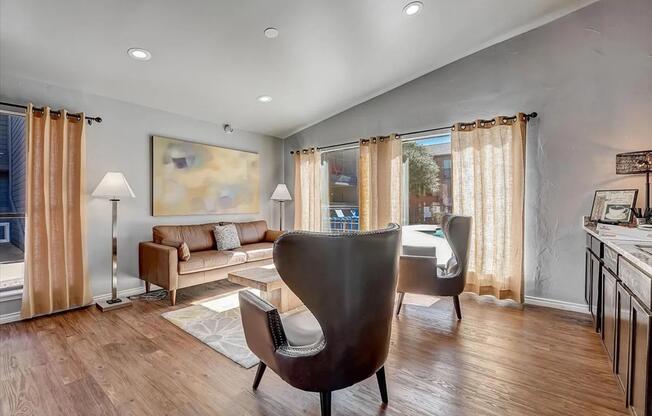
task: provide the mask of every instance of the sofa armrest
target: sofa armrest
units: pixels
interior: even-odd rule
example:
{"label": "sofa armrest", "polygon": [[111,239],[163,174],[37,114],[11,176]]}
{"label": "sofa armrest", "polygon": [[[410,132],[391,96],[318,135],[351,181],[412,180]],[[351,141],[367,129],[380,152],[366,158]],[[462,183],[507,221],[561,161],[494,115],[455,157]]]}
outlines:
{"label": "sofa armrest", "polygon": [[279,237],[286,232],[282,230],[267,230],[265,233],[264,241],[267,242],[273,242]]}
{"label": "sofa armrest", "polygon": [[141,242],[139,245],[139,275],[141,279],[169,290],[173,290],[177,289],[178,279],[178,252],[175,247],[167,246],[150,242]]}

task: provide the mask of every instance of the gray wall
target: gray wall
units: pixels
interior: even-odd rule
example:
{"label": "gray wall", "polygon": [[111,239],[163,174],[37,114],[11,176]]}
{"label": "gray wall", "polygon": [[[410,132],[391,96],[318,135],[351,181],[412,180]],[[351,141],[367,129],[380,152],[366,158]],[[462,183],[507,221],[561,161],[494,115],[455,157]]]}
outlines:
{"label": "gray wall", "polygon": [[[285,141],[285,180],[292,187],[294,178],[288,151],[308,146],[334,144],[373,135],[416,130],[498,115],[512,115],[519,111],[538,111],[539,118],[530,123],[527,146],[526,201],[526,295],[576,303],[583,303],[583,234],[580,228],[580,218],[589,212],[594,190],[627,187],[642,187],[644,177],[620,177],[615,175],[615,153],[652,148],[652,0],[603,0],[532,31],[486,49],[426,75],[293,135]],[[292,224],[294,208],[291,203],[286,211],[288,224]]]}
{"label": "gray wall", "polygon": [[[87,127],[87,155],[86,190],[89,195],[107,170],[123,171],[136,195],[136,199],[124,199],[119,206],[119,283],[119,290],[139,287],[137,250],[139,242],[151,239],[151,226],[158,224],[187,224],[223,220],[267,219],[275,224],[278,220],[277,208],[269,199],[276,185],[282,178],[282,140],[268,136],[237,130],[231,135],[225,135],[220,124],[226,120],[216,120],[216,124],[204,122],[114,100],[64,89],[34,81],[3,74],[0,78],[0,96],[2,100],[22,103],[31,101],[39,105],[47,104],[54,108],[64,107],[72,111],[84,110],[88,115],[98,115],[104,118],[103,123]],[[154,134],[260,153],[261,167],[260,213],[249,215],[193,216],[179,217],[152,217],[150,210],[150,137]],[[88,269],[92,282],[92,291],[95,296],[110,293],[110,254],[111,210],[109,201],[87,197],[87,235]],[[0,306],[0,313],[10,313],[16,306]]]}

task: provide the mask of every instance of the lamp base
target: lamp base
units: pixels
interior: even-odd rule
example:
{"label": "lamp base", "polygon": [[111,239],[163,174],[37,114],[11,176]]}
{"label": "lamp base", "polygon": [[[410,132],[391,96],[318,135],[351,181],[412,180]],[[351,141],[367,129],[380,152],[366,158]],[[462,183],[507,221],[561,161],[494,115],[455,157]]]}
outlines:
{"label": "lamp base", "polygon": [[104,312],[121,308],[125,307],[132,306],[131,300],[125,297],[124,298],[108,299],[100,301],[96,303],[97,308]]}

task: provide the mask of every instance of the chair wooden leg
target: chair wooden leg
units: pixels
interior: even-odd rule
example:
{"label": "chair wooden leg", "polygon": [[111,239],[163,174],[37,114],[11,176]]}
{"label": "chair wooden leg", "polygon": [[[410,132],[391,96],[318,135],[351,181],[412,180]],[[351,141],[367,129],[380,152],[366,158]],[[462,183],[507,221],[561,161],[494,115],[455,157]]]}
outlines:
{"label": "chair wooden leg", "polygon": [[398,295],[399,295],[398,300],[398,305],[396,311],[396,315],[398,316],[400,312],[402,305],[405,293],[403,292],[399,292]]}
{"label": "chair wooden leg", "polygon": [[145,282],[145,287],[146,293],[149,293],[151,289],[151,283],[148,281]]}
{"label": "chair wooden leg", "polygon": [[331,416],[331,393],[330,391],[328,392],[321,392],[320,394],[321,416]]}
{"label": "chair wooden leg", "polygon": [[175,289],[169,291],[170,297],[171,306],[175,306],[176,304],[176,294],[177,290]]}
{"label": "chair wooden leg", "polygon": [[454,297],[453,295],[453,300],[456,313],[458,319],[462,319],[460,302],[459,297],[460,296],[456,295]]}
{"label": "chair wooden leg", "polygon": [[386,381],[384,367],[381,367],[376,373],[378,383],[381,396],[383,404],[387,404],[388,402],[388,397]]}
{"label": "chair wooden leg", "polygon": [[253,390],[257,390],[263,375],[266,369],[266,364],[264,364],[261,360],[258,365],[254,381],[252,386]]}

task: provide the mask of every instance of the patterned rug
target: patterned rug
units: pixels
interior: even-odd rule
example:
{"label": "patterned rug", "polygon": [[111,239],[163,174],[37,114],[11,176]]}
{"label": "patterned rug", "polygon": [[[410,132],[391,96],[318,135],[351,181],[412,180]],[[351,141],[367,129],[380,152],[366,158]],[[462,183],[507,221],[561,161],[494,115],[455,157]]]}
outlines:
{"label": "patterned rug", "polygon": [[[211,301],[162,314],[164,318],[198,339],[218,352],[247,369],[257,365],[259,360],[247,347],[241,321],[240,311],[237,305],[237,295]],[[235,299],[233,307],[227,308],[232,304]]]}
{"label": "patterned rug", "polygon": [[[237,293],[230,293],[184,308],[161,314],[164,318],[223,355],[247,369],[257,365],[259,360],[247,347],[241,320],[240,309],[239,311]],[[422,307],[432,307],[440,298],[423,295],[405,294],[404,304]],[[258,295],[260,291],[247,289]]]}

